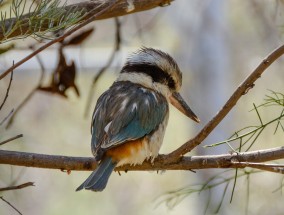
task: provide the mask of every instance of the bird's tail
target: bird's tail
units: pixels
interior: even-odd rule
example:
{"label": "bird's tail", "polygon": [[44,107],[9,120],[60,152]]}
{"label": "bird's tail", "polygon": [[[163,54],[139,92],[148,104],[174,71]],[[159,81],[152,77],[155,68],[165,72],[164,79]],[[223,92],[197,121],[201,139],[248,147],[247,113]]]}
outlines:
{"label": "bird's tail", "polygon": [[105,157],[100,163],[98,167],[76,190],[77,191],[79,191],[83,189],[95,191],[101,191],[105,188],[109,178],[112,172],[116,165],[116,163],[112,161],[112,158],[110,157]]}

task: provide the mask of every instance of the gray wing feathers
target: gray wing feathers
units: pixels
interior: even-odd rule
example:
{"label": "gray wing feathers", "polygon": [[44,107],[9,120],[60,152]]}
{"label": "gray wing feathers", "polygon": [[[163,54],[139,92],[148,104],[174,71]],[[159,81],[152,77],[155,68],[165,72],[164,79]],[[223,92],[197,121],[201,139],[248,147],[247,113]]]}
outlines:
{"label": "gray wing feathers", "polygon": [[103,150],[121,144],[126,141],[138,139],[150,133],[156,129],[163,120],[168,112],[168,105],[166,99],[161,95],[156,93],[150,89],[146,89],[139,85],[128,82],[115,82],[108,91],[107,91],[99,98],[93,115],[92,140],[92,147],[93,153],[97,155],[99,150]]}

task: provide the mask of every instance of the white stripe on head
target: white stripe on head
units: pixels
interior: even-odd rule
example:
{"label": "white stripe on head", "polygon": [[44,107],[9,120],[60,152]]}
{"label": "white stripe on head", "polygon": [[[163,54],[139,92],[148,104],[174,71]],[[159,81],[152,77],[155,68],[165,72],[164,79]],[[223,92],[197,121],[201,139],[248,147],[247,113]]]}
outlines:
{"label": "white stripe on head", "polygon": [[116,81],[129,81],[136,84],[139,84],[147,88],[149,88],[162,94],[168,100],[171,93],[170,89],[165,85],[160,83],[154,82],[153,82],[151,77],[143,73],[120,73],[120,74]]}
{"label": "white stripe on head", "polygon": [[143,47],[143,48],[136,52],[135,52],[129,56],[127,60],[127,64],[131,65],[140,64],[144,64],[156,66],[160,68],[165,72],[167,73],[174,79],[175,83],[178,83],[176,87],[178,91],[180,87],[182,82],[182,78],[181,73],[177,64],[173,58],[169,55],[166,53],[162,51],[150,48]]}

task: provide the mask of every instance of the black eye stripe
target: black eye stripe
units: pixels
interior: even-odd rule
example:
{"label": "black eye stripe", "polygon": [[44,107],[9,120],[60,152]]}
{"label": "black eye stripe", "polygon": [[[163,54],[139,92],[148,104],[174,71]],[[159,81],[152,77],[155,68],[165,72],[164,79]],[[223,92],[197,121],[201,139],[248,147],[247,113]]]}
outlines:
{"label": "black eye stripe", "polygon": [[163,83],[161,84],[166,84],[170,89],[175,90],[176,88],[175,82],[170,75],[165,72],[160,68],[158,66],[147,64],[135,64],[129,65],[131,64],[126,64],[122,69],[121,73],[130,73],[134,72],[139,73],[143,73],[151,77],[154,82]]}

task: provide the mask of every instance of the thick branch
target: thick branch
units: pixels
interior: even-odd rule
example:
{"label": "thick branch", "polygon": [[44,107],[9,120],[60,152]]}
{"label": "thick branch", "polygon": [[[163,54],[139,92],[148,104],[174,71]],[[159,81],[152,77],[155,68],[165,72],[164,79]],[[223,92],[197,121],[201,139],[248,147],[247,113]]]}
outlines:
{"label": "thick branch", "polygon": [[[152,9],[156,7],[170,4],[174,0],[134,0],[128,1],[124,0],[117,4],[110,10],[103,14],[101,14],[95,19],[99,20],[111,18],[125,15],[138,12]],[[93,9],[98,8],[95,12],[99,12],[102,1],[95,0],[97,1],[88,1],[70,5],[64,8],[67,14],[69,11],[78,12],[82,12],[82,15],[86,14],[93,10]],[[29,26],[30,24],[26,18],[30,16],[29,14],[22,15],[22,20],[26,20],[26,22],[22,24],[21,28],[18,29],[9,36],[10,38],[20,36],[22,32],[30,32],[30,29],[34,29],[33,27]],[[16,22],[16,18],[10,18],[4,22],[7,29],[11,24]],[[3,30],[0,28],[0,41],[4,39]],[[43,31],[48,29],[48,25],[45,26],[43,25],[40,30]],[[90,16],[86,16],[83,20],[90,18]]]}
{"label": "thick branch", "polygon": [[284,45],[283,45],[276,49],[263,60],[260,64],[244,81],[236,90],[225,104],[221,110],[214,116],[196,136],[168,155],[170,156],[169,161],[170,162],[180,158],[180,157],[189,152],[201,143],[214,129],[224,118],[236,104],[239,99],[244,95],[252,88],[254,87],[254,83],[271,64],[281,56],[284,54]]}
{"label": "thick branch", "polygon": [[[115,170],[121,171],[125,170],[129,171],[156,170],[184,170],[197,169],[220,168],[244,168],[248,166],[251,167],[250,163],[255,163],[278,160],[277,159],[284,159],[284,147],[278,147],[276,148],[256,151],[230,154],[216,155],[200,156],[182,157],[177,163],[168,163],[167,161],[168,155],[160,155],[153,164],[150,162],[145,162],[141,165],[131,166],[129,165],[117,168]],[[0,150],[0,164],[5,164],[21,166],[42,168],[66,170],[94,170],[97,166],[95,159],[90,157],[76,157],[52,155],[48,155],[31,153],[11,151]]]}

